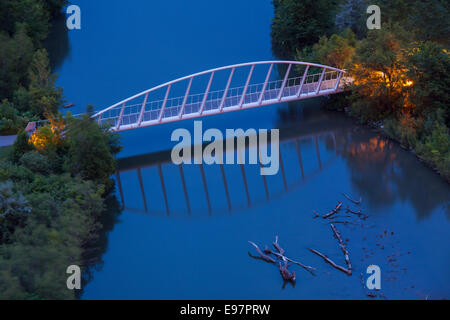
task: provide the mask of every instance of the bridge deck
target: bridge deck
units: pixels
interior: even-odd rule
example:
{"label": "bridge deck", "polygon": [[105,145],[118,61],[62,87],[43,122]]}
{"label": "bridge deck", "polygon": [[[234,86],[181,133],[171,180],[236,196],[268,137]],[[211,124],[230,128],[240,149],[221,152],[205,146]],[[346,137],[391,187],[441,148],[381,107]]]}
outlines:
{"label": "bridge deck", "polygon": [[[161,124],[257,107],[333,94],[344,90],[345,85],[352,82],[352,78],[345,76],[346,72],[337,68],[311,63],[296,61],[259,61],[222,67],[201,72],[177,79],[150,89],[128,98],[105,109],[92,116],[100,124],[110,126],[112,131],[122,131]],[[224,89],[210,92],[215,74],[222,71],[229,72],[227,85]],[[244,86],[231,87],[232,82],[235,71],[251,67]],[[205,75],[209,77],[209,82],[203,93],[193,94],[191,90],[193,80]],[[252,84],[252,78],[255,67],[270,65],[264,83]],[[287,70],[281,80],[270,80],[273,71],[279,65],[285,65]],[[184,95],[173,97],[171,91],[172,85],[180,84],[188,82]],[[47,120],[30,123],[27,129],[31,132],[47,122]],[[164,99],[156,98],[161,91],[165,91]],[[308,74],[312,70],[322,70],[319,74]],[[293,70],[303,73],[300,77],[294,74]]]}
{"label": "bridge deck", "polygon": [[[142,104],[136,104],[126,105],[122,112],[122,106],[108,111],[98,119],[99,123],[104,124],[106,123],[117,129],[116,131],[122,131],[176,121],[210,115],[267,105],[304,99],[316,96],[332,94],[343,90],[343,84],[343,80],[335,91],[338,76],[336,72],[327,72],[318,92],[317,90],[320,74],[312,75],[308,76],[302,87],[301,93],[299,94],[300,86],[301,88],[302,77],[288,79],[287,83],[283,90],[283,94],[280,96],[282,84],[282,80],[273,81],[268,83],[261,99],[264,84],[258,84],[249,86],[243,100],[244,91],[244,87],[234,88],[229,89],[225,99],[223,98],[225,94],[225,90],[210,92],[205,102],[203,102],[204,94],[189,95],[184,105],[185,97],[179,97],[168,99],[164,105],[164,100],[152,101],[146,102],[144,111],[141,116]],[[142,117],[140,124],[139,117]]]}

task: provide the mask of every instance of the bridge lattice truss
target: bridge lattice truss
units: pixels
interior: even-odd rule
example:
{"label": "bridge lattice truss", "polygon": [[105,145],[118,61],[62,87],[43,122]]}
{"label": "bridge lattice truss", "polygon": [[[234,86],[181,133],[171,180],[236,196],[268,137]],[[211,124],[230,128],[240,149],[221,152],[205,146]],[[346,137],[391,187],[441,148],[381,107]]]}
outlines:
{"label": "bridge lattice truss", "polygon": [[[234,65],[208,70],[171,81],[140,93],[111,106],[97,113],[93,117],[101,124],[109,124],[112,130],[117,132],[145,127],[211,115],[274,104],[310,98],[318,96],[332,94],[343,91],[345,83],[350,80],[345,74],[344,70],[317,64],[293,61],[261,61]],[[227,80],[224,88],[220,90],[212,90],[215,77],[218,72],[227,72]],[[268,70],[264,81],[252,85],[255,67],[265,66]],[[201,93],[194,93],[193,84],[200,77],[208,78],[206,87]],[[246,82],[236,86],[233,84],[235,74],[243,69],[249,73],[244,78]],[[171,92],[174,85],[185,85],[184,94],[172,97]],[[276,72],[275,68],[281,66],[286,70],[284,77],[278,80],[271,80]],[[157,98],[156,92],[159,92],[161,98]]]}

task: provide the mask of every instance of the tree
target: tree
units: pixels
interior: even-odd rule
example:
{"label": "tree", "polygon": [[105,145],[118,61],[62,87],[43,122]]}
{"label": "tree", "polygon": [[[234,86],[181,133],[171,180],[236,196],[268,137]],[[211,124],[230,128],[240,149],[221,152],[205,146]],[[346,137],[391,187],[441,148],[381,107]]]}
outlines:
{"label": "tree", "polygon": [[442,46],[432,42],[425,42],[412,50],[407,58],[407,76],[414,84],[411,88],[410,101],[415,106],[414,113],[417,116],[431,117],[435,120],[440,120],[441,123],[445,123],[450,127],[450,114],[448,106],[450,99],[450,53]]}
{"label": "tree", "polygon": [[333,16],[337,6],[337,1],[321,0],[304,0],[300,1],[294,0],[273,0],[275,11],[275,15],[272,26],[272,45],[275,56],[282,58],[291,58],[297,50],[304,48],[306,46],[310,46],[317,42],[321,36],[330,35],[333,25],[334,20]]}
{"label": "tree", "polygon": [[13,35],[17,31],[16,29],[18,24],[24,26],[28,34],[37,48],[40,44],[47,36],[49,28],[49,21],[50,15],[45,6],[45,0],[2,0],[0,3],[0,20],[2,22],[0,30],[6,31],[9,35]]}
{"label": "tree", "polygon": [[58,87],[55,87],[56,76],[51,73],[47,52],[44,48],[35,52],[28,72],[30,84],[29,88],[30,100],[30,109],[34,114],[44,118],[46,114],[55,114],[58,112],[58,108],[62,103],[62,89]]}
{"label": "tree", "polygon": [[401,25],[410,32],[415,40],[426,41],[434,41],[444,45],[449,45],[449,40],[450,26],[449,22],[450,12],[450,2],[446,0],[398,0],[394,1],[390,0],[377,0],[382,12],[383,24],[395,22]]}
{"label": "tree", "polygon": [[366,22],[367,17],[366,10],[369,5],[369,0],[347,0],[342,4],[340,5],[339,10],[336,16],[335,23],[339,31],[343,31],[348,28],[349,28],[357,35],[359,39],[366,35],[367,31]]}
{"label": "tree", "polygon": [[19,159],[23,156],[22,155],[30,151],[34,150],[33,146],[29,144],[29,139],[28,135],[25,131],[21,131],[17,136],[15,141],[13,147],[11,155],[11,159],[14,163],[18,163]]}
{"label": "tree", "polygon": [[332,66],[340,69],[344,69],[348,67],[352,60],[355,52],[356,42],[355,35],[350,29],[346,29],[342,34],[343,35],[333,34],[329,39],[326,37],[322,37],[317,44],[314,45],[312,49],[312,54],[315,60],[322,64]]}
{"label": "tree", "polygon": [[102,128],[88,116],[86,115],[81,119],[69,119],[66,133],[68,146],[69,146],[68,153],[69,155],[66,160],[65,165],[68,171],[75,175],[79,175],[86,180],[91,180],[102,183],[108,184],[110,177],[116,170],[116,162],[114,156],[121,149],[118,144],[118,139],[116,134],[110,133],[107,128]]}
{"label": "tree", "polygon": [[390,115],[394,115],[402,110],[403,107],[408,107],[404,104],[406,93],[406,89],[411,85],[411,81],[407,79],[406,70],[404,63],[404,32],[400,27],[386,26],[380,30],[372,30],[368,32],[367,38],[363,39],[356,50],[355,58],[351,70],[351,74],[354,79],[352,87],[353,91],[352,97],[353,103],[351,111],[361,117],[362,121],[377,120],[383,119]]}
{"label": "tree", "polygon": [[16,108],[6,99],[0,103],[0,132],[7,134],[14,134],[22,127],[26,124],[26,120],[21,116]]}
{"label": "tree", "polygon": [[14,35],[12,38],[7,34],[0,32],[0,99],[11,98],[14,91],[18,89],[20,85],[27,86],[28,82],[27,71],[33,56],[34,47],[32,41],[27,35],[25,30],[22,26]]}
{"label": "tree", "polygon": [[14,185],[10,180],[6,182],[0,182],[0,244],[4,244],[9,242],[16,228],[22,224],[27,215],[31,212],[31,208],[23,195],[19,192],[15,192]]}

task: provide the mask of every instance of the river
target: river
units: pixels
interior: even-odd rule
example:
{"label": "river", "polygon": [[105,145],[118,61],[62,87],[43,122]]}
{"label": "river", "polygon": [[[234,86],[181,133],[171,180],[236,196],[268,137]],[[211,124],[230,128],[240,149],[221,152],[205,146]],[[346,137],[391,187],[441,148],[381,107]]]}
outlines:
{"label": "river", "polygon": [[[326,111],[327,97],[288,104],[283,104],[203,118],[203,128],[280,129],[281,169],[277,175],[264,178],[259,174],[259,166],[249,165],[210,166],[185,165],[181,168],[171,163],[168,152],[175,144],[169,140],[174,128],[185,127],[192,130],[193,122],[174,123],[120,133],[125,148],[119,156],[119,172],[115,176],[117,197],[125,208],[108,235],[102,263],[91,269],[91,277],[83,291],[82,299],[366,299],[368,291],[363,285],[368,265],[378,265],[381,270],[381,290],[375,294],[381,299],[433,299],[450,298],[450,191],[447,183],[408,152],[366,127],[362,127],[341,113]],[[83,112],[89,103],[98,110],[151,87],[189,74],[221,66],[245,62],[274,59],[271,52],[270,26],[273,8],[269,1],[137,1],[132,4],[117,0],[72,0],[82,11],[82,29],[54,35],[52,46],[55,70],[59,76],[57,84],[63,87],[66,99],[77,106],[71,112]],[[345,265],[344,258],[329,226],[324,219],[314,219],[314,209],[323,215],[333,209],[339,200],[369,216],[365,221],[350,213],[353,224],[336,224],[347,244],[354,273],[351,277],[333,268],[307,249],[312,248],[324,253],[340,265]],[[256,254],[247,241],[254,241],[263,247],[272,243],[277,235],[290,258],[317,268],[316,277],[296,266],[290,266],[297,274],[296,286],[284,286],[277,267],[249,257],[248,252]],[[363,201],[361,206],[353,205],[343,196],[343,192]]]}

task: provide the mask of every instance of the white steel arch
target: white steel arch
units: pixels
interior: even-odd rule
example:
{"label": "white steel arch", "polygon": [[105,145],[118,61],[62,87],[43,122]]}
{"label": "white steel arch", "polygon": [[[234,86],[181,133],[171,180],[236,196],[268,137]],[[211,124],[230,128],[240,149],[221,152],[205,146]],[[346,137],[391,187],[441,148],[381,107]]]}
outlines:
{"label": "white steel arch", "polygon": [[[311,63],[295,61],[259,61],[232,65],[208,70],[190,75],[165,83],[144,91],[117,103],[97,113],[93,117],[101,124],[110,124],[112,131],[123,131],[200,117],[262,106],[332,94],[343,91],[345,83],[351,82],[351,78],[345,77],[346,71],[328,66]],[[211,86],[217,73],[223,71],[229,71],[228,79],[225,88],[211,92]],[[265,79],[256,84],[251,84],[254,68],[261,65],[269,65],[268,71]],[[234,74],[237,70],[250,67],[245,83],[241,86],[235,87],[231,86]],[[193,81],[202,76],[209,76],[208,84],[202,93],[193,93],[191,89]],[[284,77],[279,80],[270,80],[275,65],[287,65]],[[175,97],[170,97],[171,89],[175,84],[188,82],[183,95]],[[152,93],[162,89],[165,93],[163,99],[152,99]],[[295,75],[292,67],[303,66],[305,70],[299,75]],[[311,74],[313,68],[321,72]]]}

